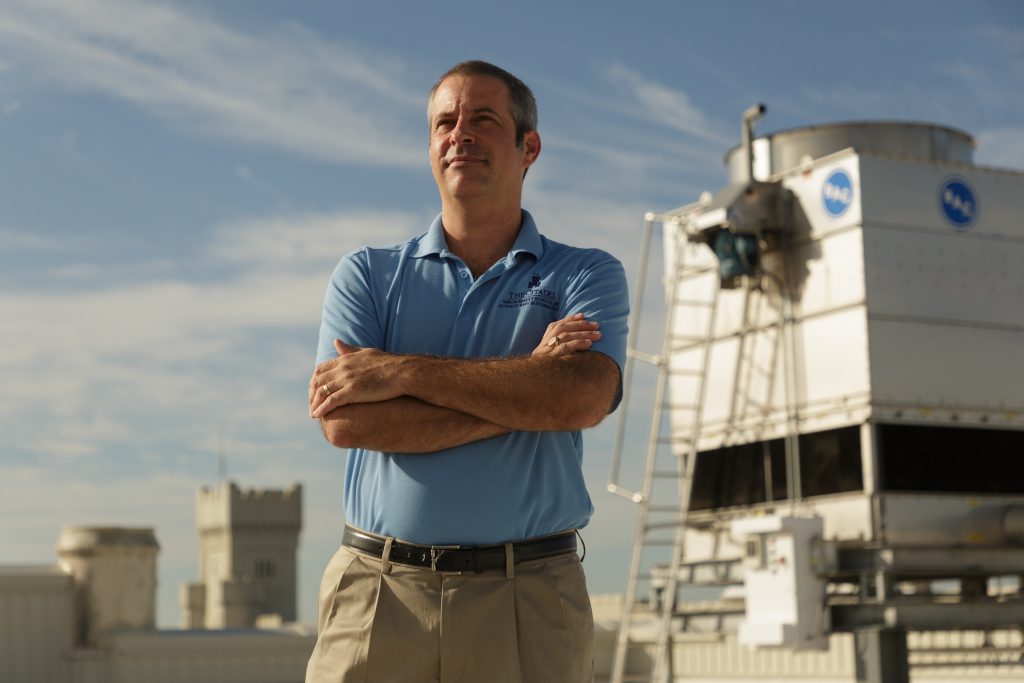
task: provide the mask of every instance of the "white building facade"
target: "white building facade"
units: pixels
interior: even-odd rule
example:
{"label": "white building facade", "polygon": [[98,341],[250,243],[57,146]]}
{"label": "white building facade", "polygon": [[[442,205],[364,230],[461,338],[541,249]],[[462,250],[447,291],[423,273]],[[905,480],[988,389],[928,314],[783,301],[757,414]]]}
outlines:
{"label": "white building facade", "polygon": [[[244,519],[240,534],[223,529],[206,535],[235,549],[227,558],[250,560],[246,567],[262,567],[264,577],[240,571],[232,575],[212,574],[223,585],[235,586],[236,611],[211,601],[212,624],[228,624],[237,628],[187,628],[180,630],[158,630],[155,625],[158,545],[153,529],[114,527],[65,527],[57,543],[59,562],[51,566],[0,566],[0,682],[11,683],[301,683],[316,638],[312,630],[295,623],[295,550],[301,518],[301,487],[296,485],[287,491],[244,491],[227,482],[215,491],[199,490],[200,532],[218,528],[214,520]],[[277,526],[270,520],[283,511],[283,523]],[[258,621],[274,628],[251,628]],[[223,514],[218,517],[211,508],[219,507]],[[261,514],[268,528],[260,527]]]}

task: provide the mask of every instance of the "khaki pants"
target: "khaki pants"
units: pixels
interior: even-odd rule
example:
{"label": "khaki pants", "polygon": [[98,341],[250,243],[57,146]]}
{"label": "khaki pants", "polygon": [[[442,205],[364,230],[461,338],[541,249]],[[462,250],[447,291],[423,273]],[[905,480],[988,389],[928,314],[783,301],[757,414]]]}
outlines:
{"label": "khaki pants", "polygon": [[580,559],[573,553],[522,563],[507,571],[438,575],[427,569],[385,563],[380,559],[343,546],[333,557],[324,574],[319,595],[318,639],[307,668],[306,683],[590,683],[593,679],[593,618]]}

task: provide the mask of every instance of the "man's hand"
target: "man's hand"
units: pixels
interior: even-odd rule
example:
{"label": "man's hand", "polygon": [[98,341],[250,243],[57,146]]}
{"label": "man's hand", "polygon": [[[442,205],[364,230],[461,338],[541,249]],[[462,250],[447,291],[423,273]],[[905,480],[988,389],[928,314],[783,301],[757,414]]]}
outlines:
{"label": "man's hand", "polygon": [[598,331],[599,323],[586,321],[583,313],[577,313],[549,324],[540,342],[531,355],[563,355],[589,349],[594,341],[598,340],[602,334]]}
{"label": "man's hand", "polygon": [[399,397],[403,394],[399,386],[399,373],[402,357],[370,348],[362,348],[346,344],[337,339],[333,341],[339,354],[338,358],[323,362],[316,368],[310,381],[309,394],[310,417],[318,417],[336,407],[354,403],[373,403]]}

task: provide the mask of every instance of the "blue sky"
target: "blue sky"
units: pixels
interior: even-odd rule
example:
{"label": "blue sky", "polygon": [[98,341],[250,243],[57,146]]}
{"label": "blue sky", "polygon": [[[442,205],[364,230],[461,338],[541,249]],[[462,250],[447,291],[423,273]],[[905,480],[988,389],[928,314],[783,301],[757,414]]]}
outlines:
{"label": "blue sky", "polygon": [[[316,582],[340,535],[343,454],[327,446],[304,412],[323,289],[336,259],[358,245],[398,243],[424,229],[439,207],[426,159],[425,96],[438,73],[467,57],[491,60],[522,77],[538,95],[543,152],[526,181],[525,201],[545,233],[559,241],[603,247],[620,257],[633,277],[642,212],[685,204],[725,183],[721,155],[739,139],[739,113],[757,101],[769,105],[762,132],[843,120],[919,120],[957,127],[975,135],[977,163],[1024,169],[1024,10],[1017,2],[804,2],[518,3],[158,2],[131,0],[4,0],[0,13],[0,563],[50,563],[59,529],[68,524],[153,525],[161,542],[159,621],[177,623],[177,585],[196,576],[195,487],[215,483],[221,432],[230,476],[244,485],[283,486],[299,480],[306,486],[306,523],[301,545],[301,617],[312,621]],[[634,509],[605,493],[612,420],[589,433],[585,469],[598,512],[587,533],[592,591],[622,590]]]}

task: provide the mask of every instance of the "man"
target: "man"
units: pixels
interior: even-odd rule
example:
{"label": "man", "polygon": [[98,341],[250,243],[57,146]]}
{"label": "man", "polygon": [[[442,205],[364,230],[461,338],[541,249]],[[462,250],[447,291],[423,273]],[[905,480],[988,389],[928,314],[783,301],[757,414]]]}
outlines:
{"label": "man", "polygon": [[595,425],[614,408],[620,390],[628,308],[624,273],[618,261],[600,250],[571,248],[543,237],[520,203],[524,176],[541,151],[533,93],[515,76],[484,62],[465,62],[448,71],[435,84],[428,103],[431,168],[441,196],[441,213],[427,233],[391,249],[361,249],[341,259],[326,293],[317,366],[310,383],[310,408],[331,444],[349,449],[345,487],[346,527],[341,548],[331,560],[321,584],[317,643],[307,670],[307,682],[572,682],[593,680],[593,621],[574,535],[593,511],[582,477],[580,429]]}

